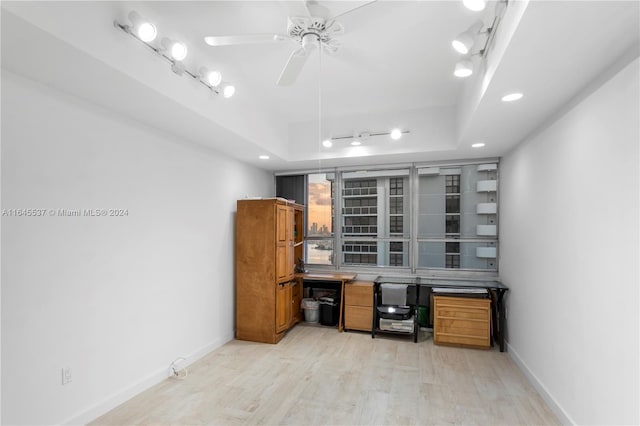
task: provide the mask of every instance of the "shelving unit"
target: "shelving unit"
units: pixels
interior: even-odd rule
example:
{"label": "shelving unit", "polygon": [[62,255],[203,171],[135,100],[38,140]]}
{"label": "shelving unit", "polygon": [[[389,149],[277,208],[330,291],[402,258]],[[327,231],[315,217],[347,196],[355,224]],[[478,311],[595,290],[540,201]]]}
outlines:
{"label": "shelving unit", "polygon": [[[417,343],[419,330],[418,317],[419,293],[419,287],[418,282],[415,278],[409,277],[378,277],[374,282],[373,317],[371,332],[373,339],[379,333],[393,334],[409,336],[413,336],[414,343]],[[380,316],[378,312],[378,306],[382,306],[381,301],[381,284],[401,285],[415,288],[415,300],[407,300],[407,306],[411,307],[412,311],[413,327],[413,331],[402,331],[384,330],[380,328]]]}

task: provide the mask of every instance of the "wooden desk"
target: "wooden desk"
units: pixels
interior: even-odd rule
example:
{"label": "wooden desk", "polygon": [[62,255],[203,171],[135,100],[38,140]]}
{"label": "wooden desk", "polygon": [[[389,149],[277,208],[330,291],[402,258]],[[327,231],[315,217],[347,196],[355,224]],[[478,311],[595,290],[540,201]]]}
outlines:
{"label": "wooden desk", "polygon": [[357,274],[353,273],[295,273],[295,278],[299,280],[302,289],[304,286],[304,281],[326,281],[340,283],[340,300],[339,313],[338,328],[339,332],[343,332],[343,322],[344,300],[344,289],[345,283],[354,279],[355,279]]}
{"label": "wooden desk", "polygon": [[[497,326],[497,343],[499,344],[500,352],[504,351],[505,312],[504,295],[509,289],[499,281],[494,279],[476,279],[466,278],[462,279],[435,277],[425,277],[407,276],[394,278],[390,277],[378,276],[374,282],[376,286],[383,282],[392,282],[411,284],[418,286],[416,292],[418,296],[424,289],[430,296],[433,288],[485,289],[495,292],[496,296],[495,307],[492,299],[492,311],[495,312]],[[419,300],[415,303],[419,304]]]}

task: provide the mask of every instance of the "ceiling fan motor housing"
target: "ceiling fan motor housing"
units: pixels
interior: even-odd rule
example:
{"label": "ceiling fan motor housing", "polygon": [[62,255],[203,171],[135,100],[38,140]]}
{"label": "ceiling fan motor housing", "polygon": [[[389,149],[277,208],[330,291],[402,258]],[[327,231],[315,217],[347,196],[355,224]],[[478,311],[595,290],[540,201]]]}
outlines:
{"label": "ceiling fan motor housing", "polygon": [[288,19],[287,34],[292,38],[300,40],[308,33],[314,33],[319,35],[325,31],[325,21],[323,18],[315,17],[289,17]]}
{"label": "ceiling fan motor housing", "polygon": [[340,23],[334,20],[330,21],[327,26],[326,19],[319,17],[288,17],[287,35],[300,43],[305,50],[309,48],[315,47],[318,40],[327,52],[334,53],[337,49],[340,43],[332,36],[343,34],[345,29]]}

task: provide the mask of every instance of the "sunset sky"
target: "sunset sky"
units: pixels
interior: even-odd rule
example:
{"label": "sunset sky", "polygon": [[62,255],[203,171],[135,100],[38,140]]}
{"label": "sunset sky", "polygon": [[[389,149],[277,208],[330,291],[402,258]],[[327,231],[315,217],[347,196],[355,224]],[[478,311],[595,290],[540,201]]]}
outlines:
{"label": "sunset sky", "polygon": [[331,182],[326,180],[326,174],[309,174],[308,199],[308,229],[315,221],[318,225],[318,229],[325,225],[331,230]]}

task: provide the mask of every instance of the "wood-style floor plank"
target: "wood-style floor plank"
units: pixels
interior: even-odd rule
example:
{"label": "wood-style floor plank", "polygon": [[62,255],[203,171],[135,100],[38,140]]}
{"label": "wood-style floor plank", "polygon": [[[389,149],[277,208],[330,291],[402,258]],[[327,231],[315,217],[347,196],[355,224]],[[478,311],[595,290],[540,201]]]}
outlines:
{"label": "wood-style floor plank", "polygon": [[92,425],[256,425],[272,424],[293,425],[458,425],[558,425],[558,420],[508,356],[494,349],[487,351],[433,345],[430,333],[422,331],[417,345],[408,337],[383,335],[371,340],[370,334],[357,332],[339,333],[336,329],[298,325],[277,345],[232,341],[189,366],[189,375],[183,379],[170,378],[137,396],[94,421]]}

